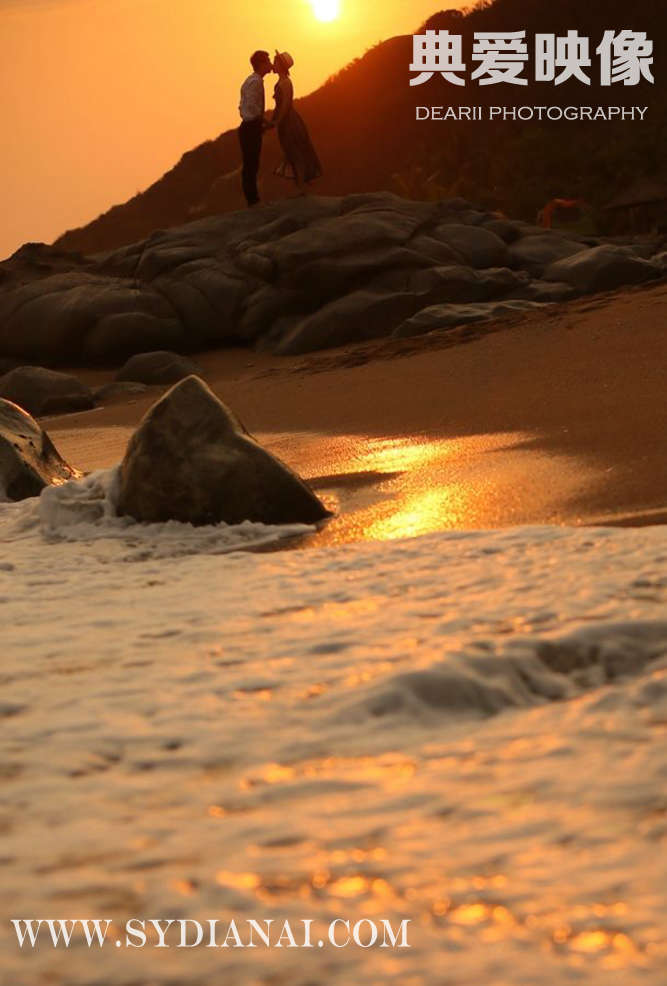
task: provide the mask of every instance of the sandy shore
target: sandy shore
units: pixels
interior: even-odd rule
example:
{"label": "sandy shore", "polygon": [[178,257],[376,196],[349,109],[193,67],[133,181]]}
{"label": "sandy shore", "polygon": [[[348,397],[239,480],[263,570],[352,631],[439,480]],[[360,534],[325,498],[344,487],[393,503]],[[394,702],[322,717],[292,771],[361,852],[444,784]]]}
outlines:
{"label": "sandy shore", "polygon": [[[291,359],[238,350],[201,354],[198,358],[205,378],[261,441],[313,482],[323,498],[341,514],[317,543],[390,538],[449,528],[490,528],[517,524],[656,523],[667,519],[665,314],[667,310],[667,285],[569,303],[501,322],[408,340],[384,341]],[[65,456],[87,471],[116,463],[122,456],[127,437],[161,390],[153,387],[144,398],[117,402],[88,413],[45,419],[45,425]],[[113,379],[111,371],[73,370],[93,386]]]}
{"label": "sandy shore", "polygon": [[[282,361],[238,351],[202,356],[203,374],[267,444],[306,475],[341,514],[309,543],[335,545],[321,551],[254,552],[246,547],[277,548],[283,528],[137,524],[99,511],[103,491],[93,479],[2,507],[3,694],[0,704],[0,829],[4,867],[0,923],[0,979],[16,986],[114,986],[311,985],[484,984],[578,986],[664,986],[665,937],[667,722],[666,526],[621,530],[512,524],[659,518],[664,507],[664,315],[667,287],[564,307],[456,340],[441,336]],[[144,399],[45,422],[66,455],[88,470],[114,463],[157,389]],[[273,928],[313,921],[313,949],[223,947],[227,928],[251,919]],[[409,949],[333,947],[328,930],[342,919],[367,930],[370,922],[409,923]],[[48,922],[98,919],[106,930],[105,950],[87,946],[79,925],[68,949],[49,945]],[[219,921],[213,947],[179,948],[179,922],[192,935]],[[37,946],[19,948],[15,924],[33,918],[42,922]],[[146,922],[145,948],[128,938],[129,920]],[[167,949],[157,948],[154,919],[171,922]],[[81,375],[98,383],[112,374],[92,371]],[[408,537],[442,526],[460,530]]]}

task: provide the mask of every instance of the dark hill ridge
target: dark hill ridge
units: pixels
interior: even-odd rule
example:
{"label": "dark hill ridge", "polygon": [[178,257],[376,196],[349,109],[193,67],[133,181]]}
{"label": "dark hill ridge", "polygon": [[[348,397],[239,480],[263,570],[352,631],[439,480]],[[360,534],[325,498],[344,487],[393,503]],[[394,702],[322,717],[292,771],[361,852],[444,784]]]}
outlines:
{"label": "dark hill ridge", "polygon": [[[317,194],[336,195],[388,189],[420,200],[459,195],[530,221],[547,201],[556,196],[583,198],[597,211],[639,178],[667,181],[667,101],[660,41],[667,35],[667,12],[661,0],[638,0],[630,9],[618,0],[558,0],[496,0],[462,15],[457,10],[435,14],[424,26],[463,34],[468,52],[473,31],[526,29],[530,38],[537,32],[564,33],[573,28],[591,37],[593,49],[607,28],[645,30],[655,43],[655,87],[644,81],[637,87],[535,83],[523,88],[507,85],[454,87],[437,77],[420,87],[409,87],[412,35],[396,37],[378,45],[298,103],[324,164],[325,175],[317,184]],[[56,243],[64,249],[93,253],[143,239],[154,230],[181,224],[194,218],[241,208],[238,138],[233,129],[187,153],[173,169],[144,192],[115,207],[85,227],[64,234]],[[415,122],[415,105],[581,105],[648,105],[645,122],[603,123]],[[264,200],[274,200],[292,192],[290,187],[272,174],[280,156],[275,135],[266,139],[262,170]],[[598,219],[603,225],[607,215],[599,211]]]}
{"label": "dark hill ridge", "polygon": [[232,345],[257,346],[287,356],[376,338],[416,336],[617,287],[658,279],[667,268],[665,246],[655,237],[624,244],[561,235],[475,209],[462,198],[419,203],[384,192],[337,197],[306,197],[213,216],[155,233],[140,242],[88,258],[43,245],[28,245],[0,266],[0,359],[40,365],[118,363],[131,354],[154,351],[188,352]]}

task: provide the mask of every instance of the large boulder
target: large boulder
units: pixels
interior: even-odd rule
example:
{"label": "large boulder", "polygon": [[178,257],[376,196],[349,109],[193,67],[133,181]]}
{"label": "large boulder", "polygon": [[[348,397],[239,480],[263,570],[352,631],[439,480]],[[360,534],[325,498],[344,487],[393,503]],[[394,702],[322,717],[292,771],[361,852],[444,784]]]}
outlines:
{"label": "large boulder", "polygon": [[[9,290],[0,294],[0,350],[3,355],[21,357],[27,362],[45,361],[51,363],[73,359],[117,356],[118,348],[115,332],[105,334],[104,321],[110,316],[127,315],[132,319],[131,336],[137,336],[135,352],[145,348],[143,333],[146,326],[154,341],[156,324],[166,321],[171,341],[177,321],[175,311],[162,296],[140,283],[76,269],[9,285]],[[110,352],[89,336],[101,322],[101,333],[112,344]],[[186,335],[181,327],[176,341],[182,343]],[[143,320],[137,321],[137,316],[143,316]]]}
{"label": "large boulder", "polygon": [[31,414],[38,416],[87,410],[94,407],[94,397],[92,391],[73,376],[41,367],[29,366],[21,366],[0,377],[0,397],[17,404]]}
{"label": "large boulder", "polygon": [[118,249],[104,255],[102,265],[107,273],[122,277],[140,277],[151,281],[155,278],[171,274],[201,259],[208,261],[215,257],[228,258],[230,253],[241,253],[256,245],[339,213],[342,199],[309,196],[301,198],[279,201],[250,210],[246,209],[212,215],[165,230],[157,230],[144,240]]}
{"label": "large boulder", "polygon": [[667,273],[667,251],[665,251],[653,256],[651,259],[652,263],[658,267],[663,274]]}
{"label": "large boulder", "polygon": [[402,215],[421,224],[434,220],[442,211],[442,203],[437,203],[404,198],[394,193],[386,191],[363,193],[352,193],[341,200],[340,215],[346,215],[353,212],[356,216],[371,215],[377,213]]}
{"label": "large boulder", "polygon": [[516,298],[515,292],[521,290],[529,281],[528,275],[505,268],[491,268],[480,271],[458,264],[452,264],[416,271],[389,271],[373,280],[369,286],[372,290],[380,290],[412,293],[418,297],[418,309],[441,303],[467,304],[504,297],[510,294]]}
{"label": "large boulder", "polygon": [[357,288],[365,286],[371,278],[383,272],[399,269],[424,269],[432,265],[430,258],[416,251],[411,240],[408,248],[392,245],[379,247],[349,254],[328,256],[308,263],[294,271],[288,273],[282,280],[283,285],[298,288],[302,296],[315,301],[330,300]]}
{"label": "large boulder", "polygon": [[136,311],[134,312],[121,312],[102,317],[87,333],[82,348],[82,355],[86,361],[94,364],[123,359],[134,353],[153,349],[157,346],[179,346],[185,344],[183,327],[177,319],[159,318],[146,312]]}
{"label": "large boulder", "polygon": [[454,223],[446,223],[437,227],[433,233],[434,237],[444,243],[462,257],[464,263],[475,268],[506,267],[509,263],[509,253],[507,245],[500,237],[486,228]]}
{"label": "large boulder", "polygon": [[[181,323],[186,329],[188,345],[192,347],[200,346],[205,349],[211,340],[219,341],[227,336],[234,338],[235,325],[226,322],[212,302],[202,291],[197,283],[188,279],[188,274],[186,270],[161,275],[152,282],[152,286],[168,301],[179,314]],[[138,346],[132,352],[140,352],[163,347],[173,348],[178,346],[180,342],[172,340],[171,334],[167,332],[160,338],[154,337],[150,344]]]}
{"label": "large boulder", "polygon": [[191,375],[202,373],[199,368],[191,359],[170,351],[156,351],[137,354],[129,358],[116,375],[116,381],[153,385],[173,384]]}
{"label": "large boulder", "polygon": [[440,302],[466,303],[482,300],[483,294],[481,283],[482,279],[479,273],[471,268],[460,264],[453,263],[442,266],[432,267],[422,270],[403,270],[387,271],[374,279],[369,286],[373,290],[404,292],[411,293],[417,296],[421,308]]}
{"label": "large boulder", "polygon": [[[652,238],[636,242],[630,242],[626,244],[621,243],[617,245],[626,245],[634,255],[643,259],[655,261],[655,256],[659,241]],[[588,244],[591,245],[598,245],[596,244]]]}
{"label": "large boulder", "polygon": [[577,290],[570,284],[540,280],[530,280],[526,274],[526,280],[515,287],[505,298],[509,299],[517,299],[540,302],[548,304],[565,302],[579,296]]}
{"label": "large boulder", "polygon": [[472,303],[502,297],[524,285],[528,280],[527,275],[504,268],[491,268],[480,271],[458,264],[451,264],[420,270],[405,270],[389,271],[375,278],[368,287],[374,290],[392,291],[412,293],[418,297],[418,309],[440,303]]}
{"label": "large boulder", "polygon": [[[188,344],[218,344],[235,340],[237,325],[248,295],[262,285],[258,273],[248,269],[241,272],[214,255],[204,260],[185,265],[168,275],[162,275],[151,284],[167,298],[179,312],[187,333]],[[200,303],[193,306],[192,299],[193,292],[199,296]],[[266,258],[259,257],[263,264]]]}
{"label": "large boulder", "polygon": [[513,243],[521,237],[522,231],[516,223],[504,218],[494,217],[482,223],[483,227],[501,238],[505,243],[509,245]]}
{"label": "large boulder", "polygon": [[[472,304],[504,298],[544,301],[630,284],[664,275],[665,259],[650,258],[665,246],[659,238],[615,240],[614,246],[596,247],[598,241],[507,219],[476,209],[466,200],[413,201],[384,191],[334,198],[309,196],[201,218],[178,227],[156,231],[142,241],[87,258],[43,245],[29,245],[0,265],[0,356],[24,364],[120,364],[133,354],[156,351],[193,352],[242,343],[270,350],[283,339],[286,352],[300,352],[388,334],[412,312],[435,303]],[[528,286],[531,278],[569,287]]]}
{"label": "large boulder", "polygon": [[265,285],[257,291],[248,299],[245,311],[237,329],[239,337],[245,341],[254,341],[269,334],[278,320],[296,313],[303,312],[304,301],[303,292],[295,288],[291,289],[272,285]]}
{"label": "large boulder", "polygon": [[528,271],[539,277],[549,265],[579,252],[583,249],[582,244],[568,239],[551,232],[546,232],[542,234],[522,237],[510,247],[510,256],[512,265]]}
{"label": "large boulder", "polygon": [[514,293],[521,290],[529,281],[529,276],[526,272],[512,270],[506,267],[490,268],[477,272],[481,284],[483,300],[488,301],[508,297],[519,297]]}
{"label": "large boulder", "polygon": [[129,442],[120,470],[117,511],[141,522],[163,522],[172,520],[199,525],[220,523],[237,524],[248,521],[270,524],[317,523],[331,515],[305,483],[283,463],[264,449],[249,435],[230,409],[225,406],[199,378],[191,376],[176,385],[149,410]]}
{"label": "large boulder", "polygon": [[623,286],[641,284],[660,276],[661,271],[658,265],[636,256],[631,248],[612,245],[603,245],[589,249],[585,249],[550,265],[544,275],[545,280],[568,283],[582,293],[594,293],[612,290]]}
{"label": "large boulder", "polygon": [[46,433],[28,413],[14,403],[0,398],[0,498],[15,501],[36,496],[48,485],[60,485],[73,478],[78,478],[82,475],[62,458]]}
{"label": "large boulder", "polygon": [[451,264],[463,264],[463,258],[461,254],[441,240],[425,233],[418,233],[410,239],[408,245],[410,249],[429,261],[429,266],[445,266]]}
{"label": "large boulder", "polygon": [[406,338],[422,335],[432,331],[456,328],[467,324],[491,320],[506,315],[544,308],[542,303],[520,300],[507,300],[499,302],[486,302],[474,304],[446,304],[434,305],[424,309],[397,327],[392,334],[396,338]]}
{"label": "large boulder", "polygon": [[282,276],[315,261],[329,256],[360,252],[383,246],[404,245],[417,230],[423,221],[419,203],[404,203],[400,208],[391,204],[382,207],[358,208],[341,216],[315,223],[280,239],[258,247],[256,253],[272,263],[275,276]]}
{"label": "large boulder", "polygon": [[45,277],[55,273],[71,271],[73,267],[82,270],[94,265],[94,261],[76,252],[67,251],[57,247],[37,242],[29,242],[20,247],[15,253],[1,264],[3,279],[20,282],[36,277]]}
{"label": "large boulder", "polygon": [[295,322],[285,334],[274,350],[278,355],[296,355],[391,335],[391,330],[420,307],[416,295],[409,293],[359,290],[329,303],[313,314]]}

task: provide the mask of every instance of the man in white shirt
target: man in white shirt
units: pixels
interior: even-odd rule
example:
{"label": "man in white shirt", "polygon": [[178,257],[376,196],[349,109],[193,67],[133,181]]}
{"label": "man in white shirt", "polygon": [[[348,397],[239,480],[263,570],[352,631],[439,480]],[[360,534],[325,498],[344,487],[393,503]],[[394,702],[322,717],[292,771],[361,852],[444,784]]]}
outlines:
{"label": "man in white shirt", "polygon": [[239,130],[239,136],[243,158],[242,182],[244,194],[249,206],[255,206],[259,201],[257,183],[264,130],[272,126],[265,121],[265,104],[264,77],[274,69],[268,52],[260,50],[254,53],[250,60],[254,71],[242,84],[239,110],[242,120]]}

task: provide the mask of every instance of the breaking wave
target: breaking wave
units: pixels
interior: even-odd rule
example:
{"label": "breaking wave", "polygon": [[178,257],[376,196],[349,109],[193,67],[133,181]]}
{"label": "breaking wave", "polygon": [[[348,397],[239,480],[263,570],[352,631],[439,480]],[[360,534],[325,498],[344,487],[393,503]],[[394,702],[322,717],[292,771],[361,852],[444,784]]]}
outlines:
{"label": "breaking wave", "polygon": [[242,550],[266,550],[286,540],[313,533],[314,527],[299,524],[275,526],[248,522],[238,525],[222,524],[200,527],[175,521],[153,524],[138,523],[130,517],[117,515],[116,506],[118,497],[119,469],[118,465],[110,469],[96,471],[79,480],[72,480],[62,485],[45,487],[40,496],[16,504],[0,503],[0,538],[9,541],[39,536],[45,543],[113,541],[135,550],[133,555],[123,560],[144,560],[202,553],[221,554]]}

